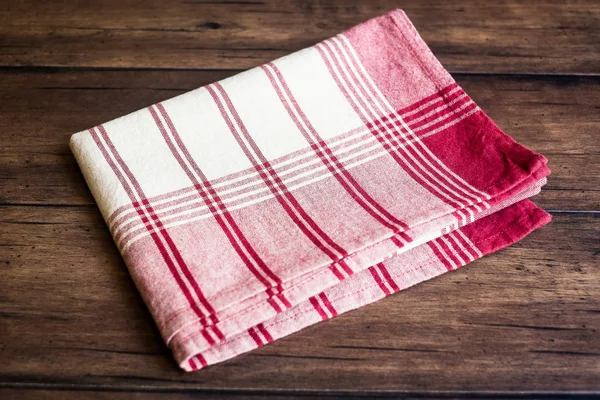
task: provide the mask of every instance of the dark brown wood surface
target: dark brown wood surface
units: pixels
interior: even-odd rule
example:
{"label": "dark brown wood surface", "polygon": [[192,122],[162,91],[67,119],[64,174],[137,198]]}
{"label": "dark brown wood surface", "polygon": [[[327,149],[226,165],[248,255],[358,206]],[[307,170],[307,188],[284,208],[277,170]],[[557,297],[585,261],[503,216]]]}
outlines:
{"label": "dark brown wood surface", "polygon": [[562,0],[531,1],[523,0],[470,1],[458,0],[427,0],[393,1],[386,0],[348,1],[343,0],[315,1],[289,0],[269,1],[191,0],[169,1],[160,0],[50,1],[5,0],[0,7],[0,65],[38,66],[186,68],[197,69],[246,69],[311,45],[365,20],[395,8],[403,8],[444,65],[452,71],[566,73],[596,74],[600,66],[597,56],[600,51],[600,3],[595,0],[566,1]]}
{"label": "dark brown wood surface", "polygon": [[[0,4],[0,380],[0,398],[190,398],[202,393],[207,398],[371,398],[379,396],[414,398],[559,398],[600,396],[600,4],[596,1],[447,1],[310,1],[106,1],[100,2],[5,1]],[[368,18],[394,8],[404,8],[443,63],[481,107],[515,139],[548,156],[553,173],[535,202],[553,213],[554,221],[515,245],[461,269],[219,365],[191,374],[179,371],[159,335],[128,274],[68,148],[68,137],[75,132],[168,98],[309,45]]]}

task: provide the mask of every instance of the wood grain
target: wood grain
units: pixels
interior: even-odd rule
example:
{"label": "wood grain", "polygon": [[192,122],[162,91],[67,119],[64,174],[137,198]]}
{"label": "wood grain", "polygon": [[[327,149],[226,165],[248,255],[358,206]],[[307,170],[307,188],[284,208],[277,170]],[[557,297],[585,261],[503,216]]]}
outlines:
{"label": "wood grain", "polygon": [[[0,116],[1,144],[3,151],[0,157],[1,180],[10,184],[0,186],[0,204],[49,204],[94,206],[94,202],[88,191],[68,146],[68,140],[71,134],[230,75],[229,71],[117,71],[41,70],[36,69],[23,71],[5,70],[0,85],[0,100],[5,106]],[[545,77],[526,78],[511,76],[484,76],[456,75],[457,80],[482,108],[503,128],[518,141],[535,149],[548,157],[553,172],[548,185],[538,199],[540,206],[554,210],[600,210],[600,95],[600,78],[569,78]]]}
{"label": "wood grain", "polygon": [[444,65],[452,71],[496,73],[503,72],[599,74],[600,70],[600,3],[594,0],[566,1],[559,0],[541,1],[506,0],[493,2],[480,0],[422,1],[348,1],[344,0],[324,1],[207,1],[197,0],[165,1],[103,0],[71,2],[7,0],[0,7],[0,66],[45,66],[141,68],[247,69],[311,45],[361,22],[395,8],[403,8]]}
{"label": "wood grain", "polygon": [[[600,397],[600,91],[600,5],[597,1],[451,0],[354,1],[121,0],[63,1],[8,0],[0,3],[0,399],[125,398],[176,399],[233,397],[241,399],[358,398],[469,398],[554,399]],[[68,139],[71,134],[295,51],[394,8],[404,8],[430,47],[475,101],[512,137],[547,156],[553,173],[535,202],[552,212],[554,221],[517,244],[456,271],[198,373],[185,374],[178,369],[135,288],[69,150]]]}
{"label": "wood grain", "polygon": [[[234,398],[238,400],[257,400],[266,398],[270,400],[303,400],[316,397],[332,400],[379,399],[395,399],[400,398],[406,400],[426,399],[431,400],[447,400],[464,398],[465,393],[458,391],[449,391],[439,392],[431,396],[415,392],[399,392],[380,391],[359,393],[355,392],[333,393],[329,392],[325,394],[299,390],[295,391],[279,391],[275,394],[271,392],[248,390],[215,391],[207,390],[170,390],[166,389],[158,391],[138,390],[125,390],[121,391],[96,389],[25,389],[0,389],[0,398],[8,400],[25,400],[32,399],[36,400],[57,399],[69,399],[76,400],[93,398],[103,400],[145,399],[154,400],[177,400],[198,399],[199,395],[204,399],[213,400],[211,399]],[[468,399],[520,400],[533,398],[540,400],[591,399],[590,393],[572,393],[566,397],[564,393],[534,393],[492,392],[488,391],[480,394],[470,393]]]}
{"label": "wood grain", "polygon": [[[201,394],[202,399],[213,400],[218,399],[222,399],[224,395],[231,396],[238,400],[257,400],[264,399],[267,395],[269,400],[298,400],[307,398],[307,394],[283,393],[273,394],[260,391],[246,391],[242,390],[220,391],[214,391],[206,390],[201,392],[196,390],[172,390],[166,389],[158,391],[132,390],[115,391],[98,389],[89,390],[75,389],[4,389],[0,388],[0,398],[7,400],[31,400],[62,399],[78,400],[89,399],[91,395],[94,399],[107,400],[127,400],[134,399],[157,400],[179,400],[198,399],[198,395]],[[339,400],[364,399],[365,397],[359,394],[354,395],[346,393],[342,395],[328,395],[326,399]],[[411,399],[416,397],[402,397],[405,399]],[[436,399],[428,398],[432,400]]]}
{"label": "wood grain", "polygon": [[600,215],[556,214],[553,222],[515,245],[465,267],[371,305],[310,328],[258,350],[196,373],[184,374],[174,365],[131,281],[97,209],[90,207],[31,207],[9,206],[0,208],[5,229],[1,235],[3,268],[0,335],[3,339],[0,381],[58,385],[96,385],[137,390],[144,387],[179,389],[244,389],[277,390],[289,389],[342,391],[413,390],[427,392],[434,381],[436,390],[498,391],[521,390],[538,391],[599,390],[600,360],[600,271],[597,267],[599,255]]}

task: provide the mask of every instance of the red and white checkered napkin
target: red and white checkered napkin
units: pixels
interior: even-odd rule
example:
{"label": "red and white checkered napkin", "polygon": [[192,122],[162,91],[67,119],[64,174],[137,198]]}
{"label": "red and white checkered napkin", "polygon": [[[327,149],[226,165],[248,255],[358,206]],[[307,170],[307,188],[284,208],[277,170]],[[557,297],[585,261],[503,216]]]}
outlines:
{"label": "red and white checkered napkin", "polygon": [[162,334],[181,367],[188,371],[221,361],[453,269],[515,242],[551,218],[526,199],[539,191],[549,173],[544,157],[523,147],[502,132],[440,65],[403,12],[396,10],[362,24],[310,48],[74,135],[70,145],[129,269]]}

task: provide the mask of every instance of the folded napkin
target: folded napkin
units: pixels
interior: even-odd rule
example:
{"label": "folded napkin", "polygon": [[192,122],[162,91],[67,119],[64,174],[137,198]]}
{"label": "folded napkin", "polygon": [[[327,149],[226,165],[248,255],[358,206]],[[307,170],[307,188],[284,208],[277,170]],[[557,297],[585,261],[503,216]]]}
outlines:
{"label": "folded napkin", "polygon": [[402,11],[396,10],[364,23],[319,44],[245,72],[73,135],[70,144],[85,178],[135,282],[179,365],[188,372],[219,362],[321,321],[361,306],[462,265],[511,244],[550,220],[550,216],[526,199],[539,192],[549,172],[544,158],[512,140],[483,112],[442,67]]}

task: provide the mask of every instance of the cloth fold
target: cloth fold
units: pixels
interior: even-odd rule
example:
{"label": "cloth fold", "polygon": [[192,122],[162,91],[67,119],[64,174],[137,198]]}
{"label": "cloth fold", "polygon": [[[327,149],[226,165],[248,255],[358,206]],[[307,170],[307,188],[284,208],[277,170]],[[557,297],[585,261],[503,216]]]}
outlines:
{"label": "cloth fold", "polygon": [[369,303],[508,246],[550,220],[549,216],[526,199],[539,192],[550,172],[545,158],[510,139],[470,98],[439,63],[401,10],[395,10],[294,54],[73,135],[70,144],[86,180],[136,284],[181,368],[189,371],[220,362],[311,325]]}

